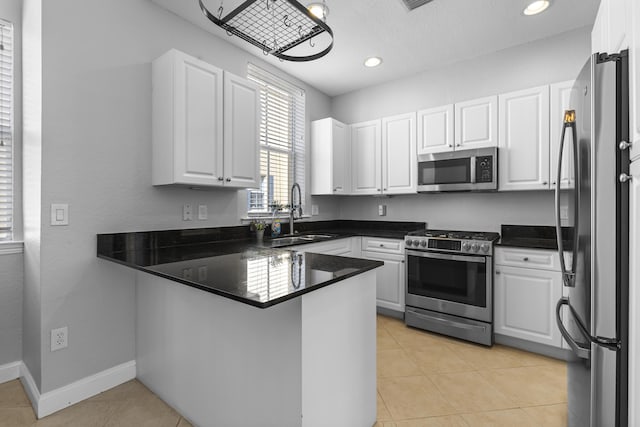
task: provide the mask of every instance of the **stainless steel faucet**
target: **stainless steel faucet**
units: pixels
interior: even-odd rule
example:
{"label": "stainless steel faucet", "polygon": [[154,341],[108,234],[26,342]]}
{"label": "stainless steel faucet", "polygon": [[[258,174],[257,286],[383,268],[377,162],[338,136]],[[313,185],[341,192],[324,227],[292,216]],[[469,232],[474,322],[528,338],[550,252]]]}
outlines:
{"label": "stainless steel faucet", "polygon": [[[298,183],[294,183],[291,188],[290,201],[290,207],[289,228],[290,228],[289,232],[290,236],[294,234],[294,229],[295,211],[298,210],[298,218],[301,218],[303,214],[302,208],[301,191],[300,187]],[[298,195],[298,205],[294,204],[294,191],[297,188]]]}

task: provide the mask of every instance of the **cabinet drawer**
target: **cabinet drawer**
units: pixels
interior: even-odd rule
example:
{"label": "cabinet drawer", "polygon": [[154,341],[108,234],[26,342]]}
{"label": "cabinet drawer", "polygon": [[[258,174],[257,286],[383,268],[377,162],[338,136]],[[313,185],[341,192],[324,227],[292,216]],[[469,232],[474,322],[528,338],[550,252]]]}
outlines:
{"label": "cabinet drawer", "polygon": [[398,254],[404,254],[404,241],[397,239],[390,239],[370,237],[362,237],[362,251],[368,251],[389,253]]}
{"label": "cabinet drawer", "polygon": [[[499,265],[539,269],[560,271],[559,255],[556,251],[550,250],[524,249],[497,247],[495,250],[495,264]],[[571,258],[570,254],[565,254],[565,262],[568,268],[571,262]]]}

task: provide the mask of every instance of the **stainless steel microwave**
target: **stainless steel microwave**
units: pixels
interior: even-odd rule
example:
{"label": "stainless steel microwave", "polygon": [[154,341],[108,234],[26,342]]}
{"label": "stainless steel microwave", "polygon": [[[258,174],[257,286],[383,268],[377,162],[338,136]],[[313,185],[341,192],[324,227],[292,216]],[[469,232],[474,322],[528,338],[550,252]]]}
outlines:
{"label": "stainless steel microwave", "polygon": [[418,192],[478,191],[496,191],[498,187],[497,162],[498,164],[498,147],[486,148],[437,153],[418,156]]}

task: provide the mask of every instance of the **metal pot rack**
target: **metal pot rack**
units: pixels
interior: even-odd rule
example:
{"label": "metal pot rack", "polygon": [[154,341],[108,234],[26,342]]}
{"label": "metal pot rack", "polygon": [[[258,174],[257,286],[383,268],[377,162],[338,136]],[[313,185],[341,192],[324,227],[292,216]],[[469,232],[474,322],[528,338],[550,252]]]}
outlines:
{"label": "metal pot rack", "polygon": [[[235,35],[260,48],[265,56],[270,54],[284,61],[303,62],[318,59],[329,53],[333,46],[333,32],[327,24],[315,16],[296,0],[247,0],[224,16],[223,1],[215,14],[204,5],[203,0],[198,0],[201,9],[205,16],[212,22],[225,30],[229,36]],[[311,49],[316,48],[317,43],[313,40],[323,33],[327,33],[331,40],[327,47],[317,47],[320,51],[304,56],[289,53],[289,51],[307,41]]]}

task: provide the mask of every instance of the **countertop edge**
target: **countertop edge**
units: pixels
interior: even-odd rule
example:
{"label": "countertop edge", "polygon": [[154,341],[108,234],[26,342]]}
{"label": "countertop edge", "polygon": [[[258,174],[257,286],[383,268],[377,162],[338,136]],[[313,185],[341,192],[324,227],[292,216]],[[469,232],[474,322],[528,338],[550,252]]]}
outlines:
{"label": "countertop edge", "polygon": [[[169,275],[134,264],[126,262],[100,254],[97,254],[98,258],[108,261],[146,273],[150,274],[178,283],[206,292],[221,296],[241,303],[253,306],[257,308],[264,309],[284,302],[325,287],[375,269],[384,265],[383,261],[367,260],[371,265],[358,268],[358,270],[348,273],[341,277],[330,279],[314,286],[302,289],[293,293],[264,303],[225,292],[219,290],[214,288],[203,286],[195,282],[179,278]],[[354,258],[352,257],[342,257],[333,255],[321,254],[319,255],[341,258]],[[313,254],[315,252],[308,252]]]}

